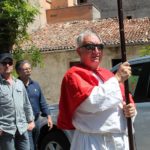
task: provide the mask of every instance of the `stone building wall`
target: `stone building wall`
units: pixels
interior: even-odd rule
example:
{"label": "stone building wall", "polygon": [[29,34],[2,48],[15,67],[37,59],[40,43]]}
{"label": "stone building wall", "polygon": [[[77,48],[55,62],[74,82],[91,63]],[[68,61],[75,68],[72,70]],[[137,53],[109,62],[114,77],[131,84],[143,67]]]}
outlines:
{"label": "stone building wall", "polygon": [[37,31],[38,29],[43,27],[47,24],[46,15],[46,10],[52,8],[49,6],[51,6],[50,4],[45,1],[47,0],[29,0],[29,1],[32,5],[37,7],[39,9],[40,13],[35,17],[35,21],[31,24],[29,26],[28,31],[31,32]]}
{"label": "stone building wall", "polygon": [[[150,1],[146,0],[124,0],[126,1],[122,1],[123,5],[124,15],[126,17],[131,16],[133,18],[150,17]],[[104,18],[117,17],[118,15],[117,4],[117,0],[88,0],[88,2],[93,3],[95,7],[96,5],[98,10],[99,9],[101,12],[101,17]]]}

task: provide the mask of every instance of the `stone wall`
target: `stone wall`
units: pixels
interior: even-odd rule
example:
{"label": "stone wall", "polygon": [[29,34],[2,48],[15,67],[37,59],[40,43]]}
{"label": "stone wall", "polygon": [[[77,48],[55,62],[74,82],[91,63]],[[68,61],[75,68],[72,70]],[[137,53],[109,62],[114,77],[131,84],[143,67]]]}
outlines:
{"label": "stone wall", "polygon": [[50,9],[50,4],[45,1],[47,0],[29,0],[30,3],[34,6],[38,8],[40,13],[35,17],[35,21],[31,24],[29,25],[28,32],[33,32],[39,29],[40,28],[44,27],[47,23],[46,16],[46,10],[49,9]]}
{"label": "stone wall", "polygon": [[[124,15],[125,17],[129,16],[133,16],[131,17],[133,18],[150,17],[150,1],[146,0],[126,0],[121,2],[123,2]],[[117,0],[88,0],[88,2],[90,2],[94,4],[94,6],[97,6],[97,10],[98,8],[101,12],[101,16],[102,18],[117,17],[118,15],[117,4]]]}
{"label": "stone wall", "polygon": [[64,22],[78,20],[90,20],[100,18],[100,14],[97,10],[96,8],[95,8],[91,5],[82,5],[80,6],[76,6],[63,8],[51,9],[47,10],[46,13],[47,19],[47,23],[50,24],[60,22]]}

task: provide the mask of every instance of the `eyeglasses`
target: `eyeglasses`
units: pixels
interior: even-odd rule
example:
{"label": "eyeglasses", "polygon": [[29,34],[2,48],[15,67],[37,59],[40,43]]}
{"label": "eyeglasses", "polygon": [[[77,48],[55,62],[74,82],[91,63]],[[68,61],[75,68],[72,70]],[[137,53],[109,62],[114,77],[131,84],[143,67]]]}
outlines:
{"label": "eyeglasses", "polygon": [[96,47],[99,51],[103,50],[104,46],[103,44],[86,44],[84,45],[83,45],[79,48],[84,48],[88,50],[89,51],[94,51]]}
{"label": "eyeglasses", "polygon": [[0,63],[4,66],[6,66],[8,63],[10,67],[11,66],[13,65],[13,61],[5,61]]}
{"label": "eyeglasses", "polygon": [[30,68],[21,68],[21,70],[26,71],[30,71],[32,69]]}

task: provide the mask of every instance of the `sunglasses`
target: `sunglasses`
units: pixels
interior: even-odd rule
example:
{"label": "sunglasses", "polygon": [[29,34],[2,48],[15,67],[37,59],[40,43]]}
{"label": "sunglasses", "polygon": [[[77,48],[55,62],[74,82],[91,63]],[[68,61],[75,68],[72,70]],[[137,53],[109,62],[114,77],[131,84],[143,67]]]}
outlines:
{"label": "sunglasses", "polygon": [[0,63],[4,66],[6,66],[8,63],[10,67],[11,66],[13,65],[13,61],[5,61]]}
{"label": "sunglasses", "polygon": [[88,50],[89,51],[94,51],[96,47],[99,51],[103,50],[104,46],[103,44],[86,44],[84,45],[83,45],[79,48],[84,48]]}

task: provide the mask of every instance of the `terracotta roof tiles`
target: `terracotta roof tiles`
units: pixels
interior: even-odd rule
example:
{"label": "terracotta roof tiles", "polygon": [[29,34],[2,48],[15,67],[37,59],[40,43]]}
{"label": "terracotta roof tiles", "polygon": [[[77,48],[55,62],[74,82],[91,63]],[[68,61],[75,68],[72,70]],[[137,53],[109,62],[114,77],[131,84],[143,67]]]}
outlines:
{"label": "terracotta roof tiles", "polygon": [[[42,50],[45,51],[66,50],[70,50],[75,48],[76,42],[75,44],[75,39],[80,32],[86,29],[91,29],[97,32],[101,37],[106,46],[114,46],[119,44],[120,43],[118,21],[117,19],[112,19],[108,18],[110,19],[105,19],[90,21],[83,20],[79,21],[75,21],[64,23],[59,23],[48,25],[31,34],[31,41],[28,42],[24,44],[24,47],[26,47],[32,44],[33,44],[38,47]],[[136,45],[137,44],[150,43],[150,18],[137,18],[139,19],[135,19],[125,20],[124,23],[125,32],[126,44],[132,44]]]}

